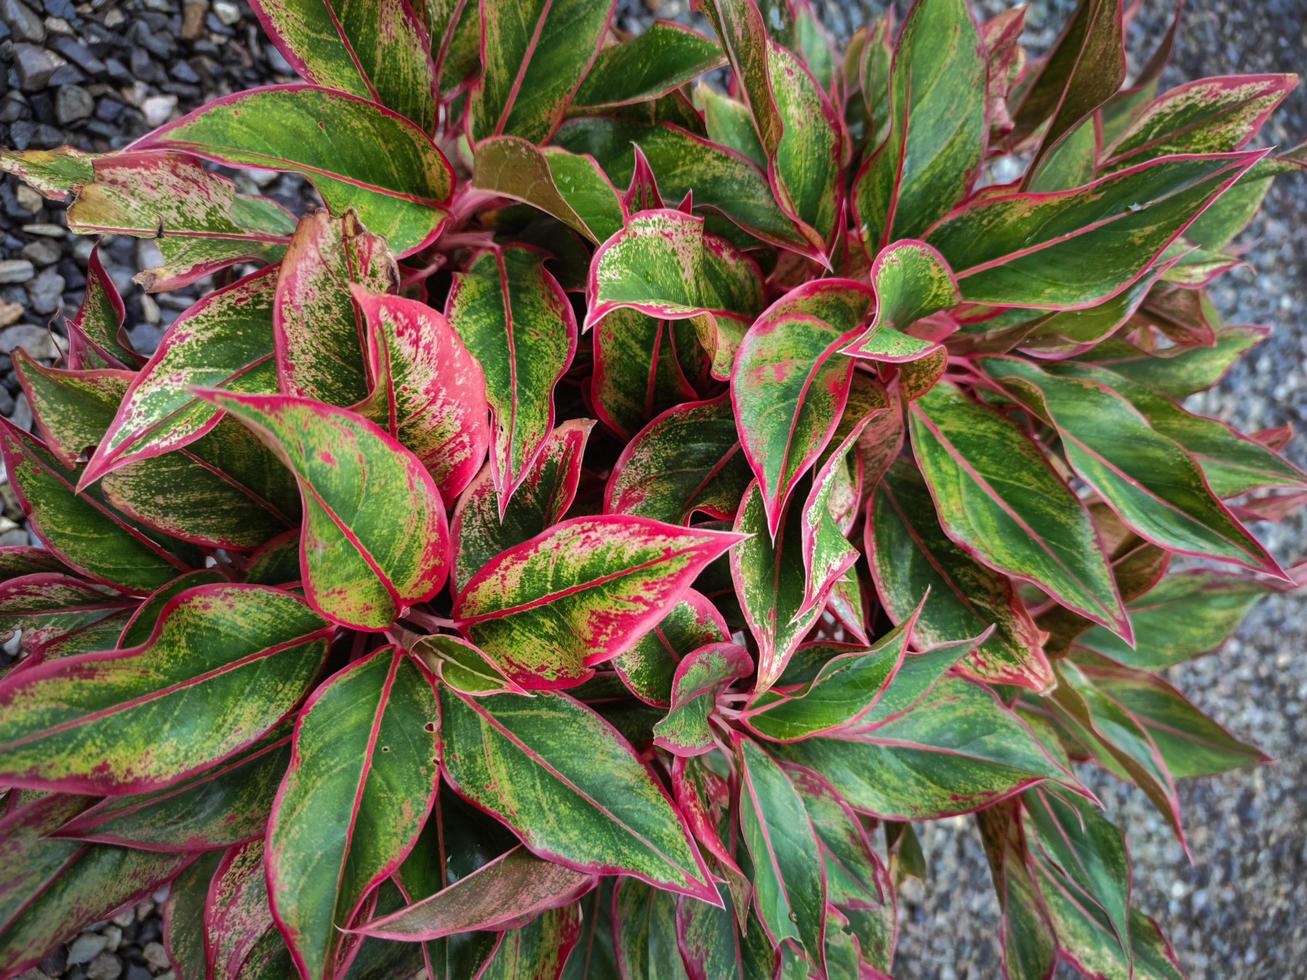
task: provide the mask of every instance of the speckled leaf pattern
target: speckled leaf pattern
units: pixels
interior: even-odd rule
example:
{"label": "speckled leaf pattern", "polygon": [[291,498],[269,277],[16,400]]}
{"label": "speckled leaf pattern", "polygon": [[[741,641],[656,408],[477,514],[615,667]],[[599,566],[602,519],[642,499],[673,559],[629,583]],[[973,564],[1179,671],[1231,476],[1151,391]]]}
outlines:
{"label": "speckled leaf pattern", "polygon": [[529,204],[549,214],[597,244],[619,231],[626,221],[625,205],[616,188],[593,158],[556,147],[540,147],[515,135],[488,138],[476,146],[473,163],[473,182],[476,187]]}
{"label": "speckled leaf pattern", "polygon": [[652,629],[684,594],[700,571],[739,540],[735,535],[719,531],[691,530],[636,517],[610,516],[567,520],[502,554],[474,574],[457,597],[452,614],[460,631],[487,653],[506,675],[527,689],[548,689],[574,686],[591,676],[594,667],[629,648],[645,633]]}
{"label": "speckled leaf pattern", "polygon": [[[739,906],[724,886],[719,886],[720,899],[726,907],[718,908],[703,902],[683,901],[677,905],[677,924],[679,941],[687,971],[692,980],[711,980],[718,977],[737,976],[745,980],[774,980],[776,968],[776,954],[750,905]],[[743,935],[736,932],[741,915],[745,924]]]}
{"label": "speckled leaf pattern", "polygon": [[606,513],[627,514],[673,523],[686,523],[696,511],[721,519],[733,517],[751,475],[740,444],[732,408],[726,394],[708,401],[683,403],[665,411],[634,437],[615,464],[605,490],[604,509]]}
{"label": "speckled leaf pattern", "polygon": [[481,466],[491,437],[485,393],[485,379],[479,363],[471,356],[443,314],[415,300],[359,293],[358,301],[367,324],[368,358],[375,386],[363,411],[369,414],[401,444],[414,453],[432,475],[443,499],[452,501],[468,486]]}
{"label": "speckled leaf pattern", "polygon": [[866,649],[855,649],[836,655],[825,661],[806,685],[784,693],[769,691],[754,702],[746,716],[746,723],[751,730],[771,741],[796,741],[838,729],[851,728],[875,706],[900,667],[912,638],[917,616],[913,615]]}
{"label": "speckled leaf pattern", "polygon": [[708,718],[715,707],[717,697],[731,681],[748,675],[754,666],[746,651],[736,644],[727,642],[707,645],[690,652],[678,663],[672,684],[669,712],[653,727],[655,744],[675,755],[699,755],[711,750],[715,744]]}
{"label": "speckled leaf pattern", "polygon": [[865,416],[852,424],[837,431],[838,443],[832,447],[816,471],[799,515],[801,523],[801,541],[805,574],[804,599],[798,614],[804,614],[815,606],[824,605],[835,584],[851,569],[858,559],[858,551],[848,540],[847,535],[856,516],[861,495],[860,461],[854,450],[858,439],[872,418]]}
{"label": "speckled leaf pattern", "polygon": [[627,877],[616,884],[612,900],[612,930],[614,934],[614,950],[619,976],[626,980],[688,980],[678,945],[676,911],[681,898]]}
{"label": "speckled leaf pattern", "polygon": [[315,691],[297,718],[291,763],[279,789],[267,832],[268,883],[273,910],[300,972],[304,977],[329,977],[341,937],[339,929],[353,920],[367,892],[398,867],[414,844],[434,801],[438,774],[435,730],[438,711],[434,691],[420,669],[398,648],[386,646],[334,675]]}
{"label": "speckled leaf pattern", "polygon": [[81,476],[80,485],[84,487],[127,462],[161,454],[184,446],[213,429],[222,412],[195,394],[194,388],[222,388],[230,391],[271,393],[277,390],[272,323],[275,275],[267,270],[245,278],[200,300],[174,321],[151,358],[132,383],[104,437]]}
{"label": "speckled leaf pattern", "polygon": [[501,518],[555,424],[553,389],[572,362],[577,342],[576,322],[572,308],[556,279],[545,269],[542,255],[519,246],[480,253],[467,271],[457,275],[444,309],[447,319],[484,372],[487,400],[494,417],[494,433],[490,451],[490,466]]}
{"label": "speckled leaf pattern", "polygon": [[252,6],[269,38],[304,81],[347,92],[386,105],[428,130],[435,125],[434,71],[426,29],[409,0],[383,0],[379,3],[348,0],[304,3],[293,0],[257,0]]}
{"label": "speckled leaf pattern", "polygon": [[284,207],[268,198],[240,194],[231,179],[205,169],[198,160],[176,153],[130,152],[107,155],[95,161],[93,178],[77,187],[77,196],[67,213],[69,229],[80,234],[109,234],[154,239],[163,258],[163,266],[144,270],[134,278],[149,291],[165,291],[179,288],[241,261],[274,262],[282,257],[296,221]]}
{"label": "speckled leaf pattern", "polygon": [[801,523],[793,507],[783,519],[774,539],[770,532],[759,486],[756,480],[746,491],[734,524],[734,531],[751,536],[733,549],[730,558],[731,574],[745,620],[758,645],[756,692],[766,692],[779,679],[795,649],[814,625],[822,610],[818,606],[799,616],[806,582],[801,543]]}
{"label": "speckled leaf pattern", "polygon": [[1111,171],[1144,160],[1179,153],[1201,153],[1226,152],[1242,148],[1255,136],[1269,116],[1298,83],[1297,75],[1271,74],[1206,78],[1179,86],[1165,93],[1146,107],[1106,152],[1105,170]]}
{"label": "speckled leaf pattern", "polygon": [[468,134],[473,145],[490,136],[513,135],[539,144],[547,141],[557,127],[580,83],[596,56],[599,41],[607,29],[615,8],[615,0],[486,0],[482,4],[481,62],[484,70],[473,86],[468,102]]}
{"label": "speckled leaf pattern", "polygon": [[741,776],[740,827],[753,866],[754,906],[773,946],[787,939],[797,941],[814,967],[824,963],[824,937],[826,929],[826,878],[816,836],[802,799],[779,764],[748,738],[737,739]]}
{"label": "speckled leaf pattern", "polygon": [[517,846],[429,898],[369,922],[358,930],[366,935],[407,941],[436,939],[468,931],[492,929],[528,915],[559,906],[595,881],[593,876],[538,858],[522,846]]}
{"label": "speckled leaf pattern", "polygon": [[76,473],[64,466],[36,439],[5,420],[0,420],[0,454],[10,483],[18,497],[31,528],[64,563],[98,581],[133,594],[147,594],[187,569],[188,565],[103,502],[97,492],[78,494],[75,488]]}
{"label": "speckled leaf pattern", "polygon": [[290,759],[290,737],[284,727],[233,759],[155,793],[105,798],[59,828],[62,837],[164,852],[190,852],[198,849],[221,848],[262,836],[277,787]]}
{"label": "speckled leaf pattern", "polygon": [[1224,154],[1173,156],[1129,168],[1077,189],[1043,194],[1002,194],[980,198],[950,214],[926,235],[926,241],[943,255],[957,276],[963,298],[969,302],[1042,309],[1083,309],[1110,299],[1136,281],[1206,208],[1264,155],[1265,150]]}
{"label": "speckled leaf pattern", "polygon": [[1011,980],[1044,980],[1056,965],[1056,938],[1046,912],[1041,905],[1033,873],[1027,860],[1028,850],[1021,830],[1019,810],[1013,800],[979,811],[975,817],[989,864],[1002,914],[1000,937],[1004,970]]}
{"label": "speckled leaf pattern", "polygon": [[870,290],[853,280],[825,279],[799,287],[775,302],[750,328],[740,346],[731,376],[731,396],[741,443],[761,487],[770,535],[776,536],[782,511],[797,480],[810,469],[833,435],[846,403],[853,372],[853,361],[838,354],[874,303]]}
{"label": "speckled leaf pattern", "polygon": [[132,382],[134,372],[116,369],[70,370],[43,366],[20,347],[13,352],[12,361],[14,372],[32,409],[33,418],[47,448],[65,467],[74,468],[97,446],[112,421],[118,405]]}
{"label": "speckled leaf pattern", "polygon": [[264,865],[264,842],[259,839],[227,849],[214,874],[207,893],[204,912],[205,946],[208,975],[218,980],[235,980],[242,975],[246,964],[263,937],[269,934],[276,938],[276,929],[268,902],[268,895]]}
{"label": "speckled leaf pattern", "polygon": [[666,793],[618,732],[589,708],[559,693],[543,693],[531,698],[505,694],[477,699],[463,698],[443,687],[440,693],[444,773],[463,796],[506,823],[535,854],[583,872],[627,873],[654,885],[708,901],[716,900],[700,855]]}
{"label": "speckled leaf pattern", "polygon": [[724,619],[708,599],[694,590],[688,590],[659,623],[628,649],[617,655],[611,663],[625,685],[637,698],[655,707],[666,708],[671,704],[675,673],[682,658],[697,648],[727,642],[730,632]]}
{"label": "speckled leaf pattern", "polygon": [[172,967],[183,980],[207,977],[206,963],[204,909],[209,885],[225,852],[216,850],[204,853],[184,868],[170,884],[168,899],[162,904],[163,934],[162,939]]}
{"label": "speckled leaf pattern", "polygon": [[838,737],[825,736],[773,747],[781,756],[812,769],[826,778],[856,809],[887,819],[920,820],[967,812],[995,803],[1042,780],[1074,784],[1074,778],[1049,755],[1028,727],[990,692],[958,677],[940,681],[922,703],[864,733]]}
{"label": "speckled leaf pattern", "polygon": [[979,635],[993,625],[994,631],[967,659],[964,672],[981,681],[1016,685],[1045,692],[1054,683],[1039,630],[1009,580],[976,561],[944,534],[927,487],[911,464],[905,462],[892,467],[869,502],[865,530],[865,550],[881,602],[891,620],[902,621],[921,603],[916,632],[923,643],[931,646]]}
{"label": "speckled leaf pattern", "polygon": [[451,531],[454,542],[454,555],[451,575],[455,593],[459,593],[472,576],[498,555],[544,531],[561,520],[574,500],[581,474],[582,460],[593,421],[581,419],[565,422],[550,433],[516,491],[501,515],[489,467],[483,467],[462,496],[455,511]]}
{"label": "speckled leaf pattern", "polygon": [[8,150],[0,151],[0,170],[18,177],[47,199],[62,200],[77,186],[90,180],[93,175],[93,162],[106,154],[89,153],[70,146],[49,150],[36,149],[24,151]]}
{"label": "speckled leaf pattern", "polygon": [[566,960],[576,945],[581,932],[579,906],[572,904],[562,908],[549,910],[527,924],[505,933],[492,958],[478,975],[479,980],[516,980],[527,977],[543,980],[557,980],[566,966]]}
{"label": "speckled leaf pattern", "polygon": [[966,196],[984,158],[987,126],[985,113],[986,71],[983,45],[965,0],[934,0],[914,4],[898,37],[890,75],[889,134],[884,144],[873,154],[855,181],[854,208],[869,250],[874,253],[894,239],[919,237],[936,220]]}
{"label": "speckled leaf pattern", "polygon": [[282,85],[257,89],[222,97],[148,135],[138,147],[180,149],[221,163],[300,173],[309,179],[335,214],[353,209],[368,230],[385,237],[396,254],[407,255],[433,239],[447,218],[443,206],[451,195],[454,180],[448,162],[421,127],[365,99],[313,85]]}
{"label": "speckled leaf pattern", "polygon": [[1155,430],[1127,400],[1094,380],[1056,377],[1016,358],[986,358],[982,362],[986,371],[1025,406],[1057,429],[1070,466],[1110,504],[1123,521],[1140,536],[1171,551],[1225,561],[1272,574],[1281,574],[1278,564],[1212,493],[1197,463],[1179,444]]}
{"label": "speckled leaf pattern", "polygon": [[715,41],[674,21],[656,21],[642,32],[623,42],[602,48],[572,101],[573,108],[581,111],[612,107],[655,99],[723,64],[725,56]]}
{"label": "speckled leaf pattern", "polygon": [[48,950],[73,937],[81,927],[112,914],[121,906],[150,893],[192,860],[190,855],[159,854],[57,839],[48,836],[84,806],[84,800],[72,795],[48,794],[15,801],[0,821],[0,910],[0,972],[13,976],[38,962]]}
{"label": "speckled leaf pattern", "polygon": [[[431,598],[445,582],[448,570],[448,529],[442,500],[428,471],[414,455],[374,425],[351,412],[288,396],[240,396],[206,391],[205,396],[243,422],[289,466],[300,485],[304,511],[300,556],[307,597],[312,605],[335,622],[367,630],[384,630],[412,604]],[[370,505],[379,498],[389,503],[385,510]]]}
{"label": "speckled leaf pattern", "polygon": [[970,399],[952,384],[941,384],[910,406],[909,417],[914,455],[934,499],[943,530],[960,547],[991,568],[1019,579],[1035,582],[1061,604],[1129,639],[1129,625],[1097,535],[1083,504],[1053,470],[1035,444],[1012,423],[992,409]]}
{"label": "speckled leaf pattern", "polygon": [[[644,156],[669,204],[690,196],[694,207],[719,213],[740,228],[759,239],[805,255],[812,255],[813,247],[777,203],[760,162],[742,154],[725,141],[714,142],[671,122],[648,124],[604,115],[567,120],[555,139],[571,151],[593,155],[617,186],[628,187],[635,171],[634,144]],[[744,126],[753,131],[745,110]]]}
{"label": "speckled leaf pattern", "polygon": [[366,398],[370,387],[363,354],[368,345],[366,322],[351,289],[356,285],[377,293],[390,292],[397,280],[397,271],[384,239],[365,230],[351,211],[339,219],[322,210],[302,218],[278,274],[274,304],[274,331],[278,382],[282,392],[347,407]]}
{"label": "speckled leaf pattern", "polygon": [[[98,242],[87,259],[86,280],[82,303],[75,316],[68,322],[69,350],[66,367],[73,369],[91,368],[100,365],[84,362],[93,357],[108,367],[134,367],[144,360],[132,347],[126,333],[126,309],[120,294],[100,259]],[[87,349],[77,350],[83,343]]]}
{"label": "speckled leaf pattern", "polygon": [[957,305],[961,298],[955,278],[939,253],[921,241],[899,241],[887,246],[876,256],[871,269],[871,279],[876,298],[876,316],[865,332],[843,350],[844,354],[877,362],[900,364],[917,362],[925,358],[943,359],[944,353],[941,345],[911,336],[906,331],[915,321]]}
{"label": "speckled leaf pattern", "polygon": [[595,411],[602,422],[617,434],[628,440],[659,413],[698,398],[696,382],[706,379],[709,367],[693,325],[687,320],[664,320],[629,309],[619,309],[609,314],[593,330],[594,371],[591,381],[591,397]]}
{"label": "speckled leaf pattern", "polygon": [[629,308],[668,319],[704,318],[715,335],[713,346],[705,343],[713,357],[715,375],[725,377],[744,325],[761,309],[764,294],[758,266],[724,240],[704,233],[703,219],[672,210],[652,210],[633,215],[623,230],[602,244],[592,259],[586,286],[587,313],[584,326],[586,330],[617,308]]}
{"label": "speckled leaf pattern", "polygon": [[[11,785],[121,794],[157,788],[219,762],[256,740],[290,712],[307,690],[325,657],[328,628],[299,598],[281,591],[256,586],[212,585],[195,588],[172,600],[147,644],[121,651],[109,650],[37,665],[0,680],[2,777]],[[197,725],[204,738],[188,736]]]}
{"label": "speckled leaf pattern", "polygon": [[12,577],[0,584],[0,637],[7,641],[21,630],[18,650],[29,654],[28,664],[44,656],[49,649],[57,651],[81,637],[94,637],[134,609],[138,600],[111,593],[102,587],[73,576],[54,571],[33,571]]}

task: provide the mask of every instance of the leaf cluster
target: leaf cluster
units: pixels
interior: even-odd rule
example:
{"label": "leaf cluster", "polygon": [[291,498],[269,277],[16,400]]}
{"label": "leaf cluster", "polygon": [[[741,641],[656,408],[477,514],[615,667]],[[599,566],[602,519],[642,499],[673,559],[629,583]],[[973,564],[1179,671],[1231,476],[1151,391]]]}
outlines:
{"label": "leaf cluster", "polygon": [[[1260,595],[1296,583],[1245,527],[1299,506],[1307,477],[1280,456],[1288,431],[1242,434],[1182,407],[1263,337],[1264,328],[1222,323],[1204,287],[1241,260],[1235,245],[1276,175],[1304,166],[1304,153],[1248,149],[1294,76],[1216,77],[1158,91],[1172,37],[1127,85],[1120,2],[1083,0],[1050,54],[1025,54],[1020,8],[978,25],[964,0],[919,0],[899,23],[882,16],[837,48],[805,0],[703,0],[708,34],[666,21],[628,38],[596,0],[251,0],[265,30],[304,80],[222,97],[116,153],[3,152],[0,167],[62,201],[73,232],[154,238],[163,262],[137,279],[150,292],[213,283],[147,354],[127,339],[123,301],[95,254],[61,365],[14,356],[38,434],[0,423],[4,469],[44,547],[0,550],[0,632],[19,637],[20,658],[0,680],[0,975],[14,975],[82,925],[171,881],[165,927],[179,977],[881,977],[893,970],[899,884],[926,873],[915,825],[972,813],[992,864],[1008,976],[1048,977],[1059,959],[1094,977],[1175,977],[1180,968],[1157,924],[1134,907],[1125,841],[1085,782],[1094,767],[1137,786],[1184,841],[1175,782],[1264,760],[1186,701],[1160,672],[1218,647]],[[324,205],[299,216],[236,185],[231,167],[301,174]]]}

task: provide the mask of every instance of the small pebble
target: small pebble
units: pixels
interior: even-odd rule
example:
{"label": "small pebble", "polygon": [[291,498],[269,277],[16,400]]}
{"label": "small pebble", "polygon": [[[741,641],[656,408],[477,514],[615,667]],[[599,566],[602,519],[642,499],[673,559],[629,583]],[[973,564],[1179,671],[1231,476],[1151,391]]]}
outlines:
{"label": "small pebble", "polygon": [[35,271],[32,262],[24,259],[11,259],[7,260],[0,260],[0,284],[23,283],[31,279]]}
{"label": "small pebble", "polygon": [[93,932],[83,932],[68,946],[68,965],[75,966],[88,963],[105,950],[108,942],[107,938]]}

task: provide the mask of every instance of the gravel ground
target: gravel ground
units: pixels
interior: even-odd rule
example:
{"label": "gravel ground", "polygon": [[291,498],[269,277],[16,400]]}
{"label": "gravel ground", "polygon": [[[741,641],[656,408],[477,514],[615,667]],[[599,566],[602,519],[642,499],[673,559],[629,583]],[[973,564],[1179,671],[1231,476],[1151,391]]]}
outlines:
{"label": "gravel ground", "polygon": [[[1171,679],[1204,710],[1279,760],[1273,766],[1180,785],[1195,860],[1190,865],[1141,795],[1107,785],[1101,792],[1132,838],[1136,902],[1162,921],[1194,978],[1293,978],[1307,972],[1307,757],[1298,749],[1307,739],[1307,659],[1301,655],[1307,628],[1301,600],[1277,595],[1263,602],[1223,651],[1174,671]],[[45,148],[69,143],[93,151],[120,147],[152,127],[223,93],[290,77],[290,68],[262,38],[244,0],[0,0],[0,147]],[[1235,271],[1214,293],[1228,321],[1274,325],[1274,334],[1195,406],[1248,430],[1291,423],[1302,430],[1307,410],[1307,178],[1277,181],[1258,221],[1245,237],[1250,267]],[[926,826],[922,837],[931,865],[931,882],[905,893],[899,974],[904,978],[997,976],[997,922],[989,875],[971,823],[960,819]],[[72,313],[80,301],[90,241],[67,236],[57,209],[9,180],[0,181],[0,355],[21,347],[50,360],[57,354],[45,325],[60,312]],[[1190,0],[1166,84],[1214,74],[1301,70],[1307,48],[1307,0]],[[56,950],[32,975],[97,980],[167,976],[154,901],[147,901]],[[143,349],[152,347],[162,328],[194,299],[193,291],[148,297],[128,281],[149,263],[153,245],[119,238],[101,253],[126,297],[134,338]],[[1265,133],[1265,141],[1288,147],[1307,137],[1307,90],[1293,93]],[[1074,0],[1032,0],[1026,41],[1036,48],[1049,44]],[[1277,558],[1287,563],[1303,558],[1304,518],[1258,529]],[[1148,0],[1131,37],[1132,54],[1146,54],[1164,31],[1169,0]],[[838,34],[883,7],[883,2],[834,0],[821,12]],[[30,416],[6,358],[0,361],[0,412],[27,427]],[[0,544],[26,543],[28,536],[9,487],[0,481]],[[295,180],[271,174],[240,178],[294,205],[303,191]],[[646,0],[659,16],[684,15],[686,0]],[[622,2],[623,27],[649,17],[637,4]],[[1307,442],[1298,438],[1288,453],[1299,466],[1307,466]],[[987,16],[1011,5],[1003,0],[978,0]]]}

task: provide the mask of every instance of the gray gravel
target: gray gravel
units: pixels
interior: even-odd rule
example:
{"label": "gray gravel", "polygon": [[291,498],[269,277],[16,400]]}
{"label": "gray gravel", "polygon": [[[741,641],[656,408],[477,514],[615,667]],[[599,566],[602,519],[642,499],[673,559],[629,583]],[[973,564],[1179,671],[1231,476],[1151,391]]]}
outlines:
{"label": "gray gravel", "polygon": [[[1181,785],[1195,862],[1191,866],[1140,795],[1109,785],[1102,793],[1131,836],[1137,904],[1163,921],[1185,966],[1195,978],[1293,978],[1307,971],[1307,758],[1298,748],[1307,741],[1307,659],[1302,654],[1307,627],[1301,600],[1277,596],[1264,601],[1225,650],[1173,671],[1171,680],[1204,710],[1279,760],[1274,766]],[[290,68],[263,40],[244,0],[0,0],[0,146],[43,148],[69,143],[95,151],[113,148],[218,94],[288,77]],[[1233,272],[1214,294],[1230,322],[1274,324],[1275,333],[1216,389],[1195,400],[1195,407],[1249,430],[1292,423],[1301,430],[1307,413],[1307,177],[1277,181],[1260,219],[1245,237],[1250,267]],[[971,822],[960,819],[925,826],[922,835],[932,870],[930,883],[904,894],[900,977],[996,977],[997,919],[987,870]],[[11,181],[0,181],[0,356],[19,346],[48,361],[58,354],[46,325],[54,313],[75,311],[84,285],[89,242],[64,236],[58,209]],[[1307,0],[1191,0],[1167,83],[1221,73],[1302,70],[1307,63]],[[48,957],[31,979],[168,976],[152,901],[96,926]],[[149,260],[150,244],[120,238],[104,250],[109,271],[125,290],[134,339],[146,349],[195,294],[187,292],[148,298],[128,281]],[[1307,137],[1307,91],[1293,93],[1265,134],[1265,141],[1288,147]],[[1047,46],[1074,0],[1034,0],[1027,19],[1029,44]],[[1304,557],[1303,517],[1257,530],[1285,564]],[[884,4],[867,0],[815,1],[835,33],[845,33]],[[1132,53],[1147,52],[1163,32],[1169,0],[1148,0],[1131,39]],[[30,416],[6,359],[0,360],[0,413],[30,426]],[[0,545],[28,539],[10,489],[0,481]],[[293,179],[260,177],[261,190],[294,203],[303,190]],[[686,0],[646,1],[661,16],[684,16]],[[623,1],[621,23],[631,28],[649,15],[636,4]],[[1288,455],[1307,468],[1307,443],[1298,438]],[[978,0],[989,15],[1012,5],[999,0]]]}

